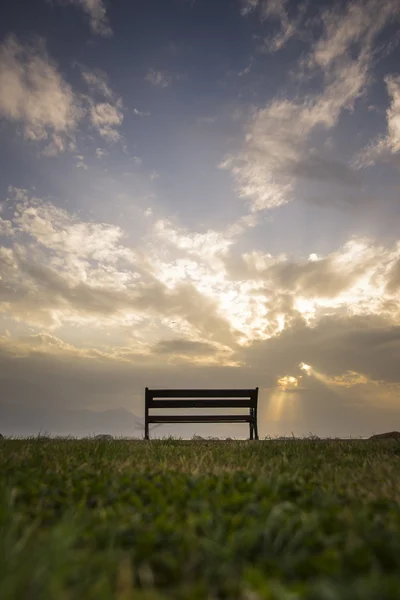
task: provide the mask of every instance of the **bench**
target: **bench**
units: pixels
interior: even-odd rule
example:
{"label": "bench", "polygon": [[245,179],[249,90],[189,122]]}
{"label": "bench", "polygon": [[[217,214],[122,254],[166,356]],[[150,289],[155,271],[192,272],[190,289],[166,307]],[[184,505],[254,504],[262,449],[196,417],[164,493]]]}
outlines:
{"label": "bench", "polygon": [[[258,396],[258,387],[254,389],[165,389],[155,390],[145,387],[145,439],[149,440],[149,424],[159,423],[249,423],[249,438],[258,440],[257,412]],[[240,414],[177,415],[158,415],[150,414],[150,409],[190,409],[192,408],[245,408],[250,411],[246,414]]]}

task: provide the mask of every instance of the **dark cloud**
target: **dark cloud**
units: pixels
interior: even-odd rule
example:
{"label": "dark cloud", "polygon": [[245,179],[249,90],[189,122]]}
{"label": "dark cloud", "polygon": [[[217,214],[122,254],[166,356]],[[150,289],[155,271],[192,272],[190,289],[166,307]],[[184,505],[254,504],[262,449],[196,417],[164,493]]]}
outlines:
{"label": "dark cloud", "polygon": [[184,339],[179,339],[163,340],[154,345],[151,351],[156,354],[183,354],[206,355],[215,354],[216,349],[212,344]]}
{"label": "dark cloud", "polygon": [[310,327],[300,318],[293,322],[291,328],[282,331],[280,335],[263,341],[255,341],[239,354],[249,367],[264,368],[266,373],[274,375],[300,374],[299,363],[303,362],[310,365],[318,371],[331,376],[341,375],[347,371],[354,371],[363,375],[372,380],[387,383],[400,382],[400,326],[393,325],[381,317],[369,315],[349,317],[331,316],[324,317],[315,325]]}
{"label": "dark cloud", "polygon": [[302,157],[291,165],[285,165],[285,171],[290,173],[295,176],[310,180],[315,180],[319,182],[334,183],[351,186],[360,186],[362,182],[361,174],[344,163],[338,161],[331,157],[325,156],[319,151],[315,150]]}
{"label": "dark cloud", "polygon": [[348,271],[343,270],[339,270],[333,259],[328,257],[324,259],[313,261],[283,262],[272,266],[263,273],[264,277],[285,290],[297,291],[310,296],[329,297],[333,297],[349,287],[367,268],[368,264],[358,265]]}
{"label": "dark cloud", "polygon": [[400,286],[400,259],[395,262],[388,275],[388,280],[386,286],[386,291],[391,294],[395,293],[399,290]]}

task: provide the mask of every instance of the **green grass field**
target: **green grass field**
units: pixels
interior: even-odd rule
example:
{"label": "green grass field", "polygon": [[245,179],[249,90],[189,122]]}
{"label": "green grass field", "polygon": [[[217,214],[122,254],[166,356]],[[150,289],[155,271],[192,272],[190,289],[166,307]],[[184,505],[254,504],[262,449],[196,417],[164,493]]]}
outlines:
{"label": "green grass field", "polygon": [[377,600],[400,599],[400,442],[390,441],[203,441],[156,440],[152,441],[36,440],[0,440],[0,600],[51,599],[136,599],[141,600],[222,598],[248,600],[266,599]]}

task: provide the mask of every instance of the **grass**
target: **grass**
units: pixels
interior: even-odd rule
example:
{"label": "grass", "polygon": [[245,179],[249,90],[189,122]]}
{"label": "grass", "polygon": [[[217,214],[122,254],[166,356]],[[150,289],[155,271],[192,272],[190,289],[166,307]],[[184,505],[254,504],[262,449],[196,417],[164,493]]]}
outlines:
{"label": "grass", "polygon": [[144,441],[46,440],[0,440],[0,599],[5,600],[46,599],[147,600],[175,599],[308,600],[384,600],[400,598],[400,443],[395,441],[293,441],[227,442],[162,440]]}

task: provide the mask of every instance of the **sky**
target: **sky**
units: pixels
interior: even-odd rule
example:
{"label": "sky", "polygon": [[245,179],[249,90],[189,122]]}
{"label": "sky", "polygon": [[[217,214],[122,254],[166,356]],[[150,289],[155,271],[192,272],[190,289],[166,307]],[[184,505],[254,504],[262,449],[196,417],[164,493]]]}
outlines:
{"label": "sky", "polygon": [[[15,0],[0,7],[0,431],[7,435],[111,433],[117,435],[143,436],[144,388],[259,388],[259,435],[364,436],[400,428],[400,46],[400,0]],[[247,437],[245,424],[154,426],[153,435]]]}

